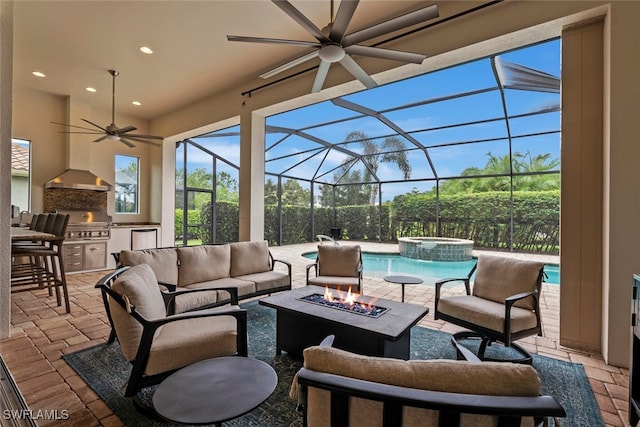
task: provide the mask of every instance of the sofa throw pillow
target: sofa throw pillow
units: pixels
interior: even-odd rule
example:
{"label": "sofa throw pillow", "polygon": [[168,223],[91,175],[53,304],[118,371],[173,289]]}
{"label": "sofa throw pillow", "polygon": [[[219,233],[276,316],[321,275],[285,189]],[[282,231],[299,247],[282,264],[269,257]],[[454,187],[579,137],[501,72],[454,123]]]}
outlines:
{"label": "sofa throw pillow", "polygon": [[231,254],[231,268],[230,273],[231,277],[235,277],[264,272],[270,270],[269,250],[267,241],[256,241],[252,242],[235,242],[230,244]]}
{"label": "sofa throw pillow", "polygon": [[[473,295],[482,298],[501,303],[508,297],[519,293],[537,290],[537,281],[540,273],[545,264],[540,262],[502,257],[498,256],[479,255],[476,273],[473,288]],[[531,298],[527,298],[515,303],[515,306],[532,310],[535,307]]]}
{"label": "sofa throw pillow", "polygon": [[153,271],[158,281],[175,285],[178,283],[178,258],[175,248],[163,248],[161,249],[135,250],[123,250],[120,254],[120,261],[123,266],[132,266],[142,264],[148,264]]}
{"label": "sofa throw pillow", "polygon": [[229,244],[222,244],[220,245],[208,245],[185,247],[181,247],[177,248],[179,264],[178,271],[178,286],[187,286],[195,283],[199,283],[229,277],[230,267],[230,249]]}
{"label": "sofa throw pillow", "polygon": [[[117,293],[134,306],[136,311],[146,318],[152,320],[166,317],[166,310],[161,292],[152,269],[146,264],[140,264],[130,268],[119,276],[111,287]],[[133,360],[137,352],[143,329],[139,322],[135,319],[121,306],[117,302],[110,300],[109,305],[117,336],[124,355],[129,360]]]}

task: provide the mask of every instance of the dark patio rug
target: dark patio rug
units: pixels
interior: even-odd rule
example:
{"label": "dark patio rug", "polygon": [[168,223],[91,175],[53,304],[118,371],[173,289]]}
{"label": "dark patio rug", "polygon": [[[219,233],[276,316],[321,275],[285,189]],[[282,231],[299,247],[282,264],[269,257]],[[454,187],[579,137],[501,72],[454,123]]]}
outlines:
{"label": "dark patio rug", "polygon": [[[249,356],[262,360],[270,364],[278,374],[279,382],[274,394],[262,405],[244,416],[224,423],[225,426],[258,426],[263,427],[302,426],[302,421],[295,409],[295,403],[288,398],[288,391],[294,374],[302,365],[302,360],[287,355],[275,356],[275,311],[253,302],[242,305],[248,310]],[[89,385],[125,424],[132,426],[166,426],[171,425],[148,419],[136,410],[131,400],[123,397],[121,387],[129,377],[130,365],[121,354],[118,343],[100,345],[66,355],[64,359]],[[542,381],[543,393],[555,396],[569,415],[561,421],[563,426],[604,426],[597,403],[582,365],[565,362],[546,357],[534,355],[534,365]],[[434,359],[438,358],[455,359],[455,353],[450,343],[450,334],[415,326],[411,332],[411,359]],[[153,386],[141,394],[142,398],[150,401],[153,391]]]}

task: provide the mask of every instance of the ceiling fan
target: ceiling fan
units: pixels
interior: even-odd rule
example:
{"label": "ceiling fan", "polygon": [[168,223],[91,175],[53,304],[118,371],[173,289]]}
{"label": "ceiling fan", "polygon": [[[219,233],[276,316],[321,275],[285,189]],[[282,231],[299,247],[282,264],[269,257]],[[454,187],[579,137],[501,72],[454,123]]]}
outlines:
{"label": "ceiling fan", "polygon": [[[367,88],[376,87],[377,83],[352,59],[351,55],[358,55],[421,64],[426,55],[360,45],[358,43],[371,39],[438,17],[438,10],[437,5],[432,5],[380,23],[364,29],[345,35],[348,26],[358,5],[359,0],[342,0],[334,20],[321,30],[290,3],[286,0],[271,0],[317,40],[312,42],[307,41],[243,36],[226,35],[229,41],[263,43],[288,44],[315,48],[312,52],[284,64],[261,75],[265,79],[277,74],[316,57],[320,57],[320,63],[311,92],[319,92],[322,88],[331,64],[338,62]],[[331,0],[331,8],[333,13],[333,0]]]}
{"label": "ceiling fan", "polygon": [[95,135],[103,135],[92,142],[100,142],[106,139],[108,140],[119,141],[132,148],[135,147],[132,141],[148,144],[156,145],[160,145],[159,143],[151,140],[163,140],[164,138],[160,136],[138,134],[128,133],[138,129],[133,126],[127,126],[119,129],[115,123],[115,79],[120,73],[115,70],[108,70],[112,77],[112,115],[111,124],[105,127],[100,126],[86,119],[81,119],[98,129],[95,129],[56,122],[52,123],[78,129],[82,129],[85,131],[63,131],[63,133],[69,133]]}

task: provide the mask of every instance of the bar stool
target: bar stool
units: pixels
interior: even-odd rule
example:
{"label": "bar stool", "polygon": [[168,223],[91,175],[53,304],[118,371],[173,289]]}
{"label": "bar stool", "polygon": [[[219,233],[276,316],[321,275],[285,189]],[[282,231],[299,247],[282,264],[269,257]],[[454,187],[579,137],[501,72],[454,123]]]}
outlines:
{"label": "bar stool", "polygon": [[[14,275],[14,270],[12,267],[12,276],[11,280],[12,286],[20,286],[38,283],[38,287],[42,287],[45,281],[49,289],[49,293],[51,296],[51,287],[55,288],[57,302],[59,307],[62,303],[60,293],[60,288],[62,288],[66,312],[70,313],[70,305],[62,255],[62,245],[64,240],[69,219],[69,214],[50,214],[46,224],[50,226],[49,231],[55,235],[55,239],[48,241],[43,245],[35,247],[23,246],[18,246],[12,249],[12,256],[27,256],[34,260],[29,267],[25,268],[21,273],[18,269]],[[36,288],[18,289],[17,291],[22,291],[31,290]],[[51,225],[50,217],[54,217]]]}

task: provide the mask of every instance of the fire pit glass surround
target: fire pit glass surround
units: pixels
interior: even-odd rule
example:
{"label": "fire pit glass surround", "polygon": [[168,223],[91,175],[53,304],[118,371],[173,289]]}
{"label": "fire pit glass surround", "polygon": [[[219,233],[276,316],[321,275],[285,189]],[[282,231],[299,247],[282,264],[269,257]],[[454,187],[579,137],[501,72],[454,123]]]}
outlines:
{"label": "fire pit glass surround", "polygon": [[365,303],[355,300],[349,301],[346,299],[341,299],[327,298],[327,294],[314,293],[309,295],[301,297],[300,300],[315,304],[348,312],[365,316],[376,318],[381,316],[388,311],[388,308]]}

